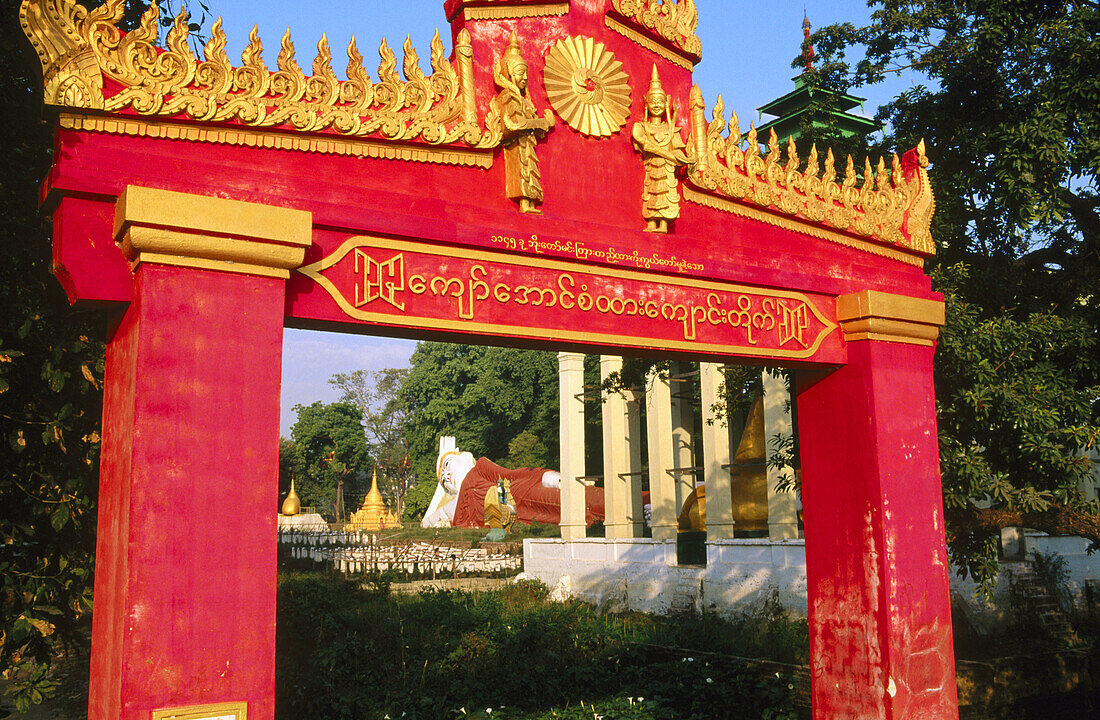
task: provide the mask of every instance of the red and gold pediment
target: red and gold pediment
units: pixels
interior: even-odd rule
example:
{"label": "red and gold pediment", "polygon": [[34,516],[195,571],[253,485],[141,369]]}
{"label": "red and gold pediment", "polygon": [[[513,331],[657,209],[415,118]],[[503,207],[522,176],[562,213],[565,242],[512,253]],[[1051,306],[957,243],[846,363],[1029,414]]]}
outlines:
{"label": "red and gold pediment", "polygon": [[[514,209],[567,222],[614,223],[609,205],[634,206],[630,230],[648,227],[675,237],[676,216],[686,206],[718,217],[732,215],[916,266],[935,251],[929,232],[933,206],[923,145],[888,161],[839,159],[826,149],[801,159],[795,149],[738,129],[736,115],[727,121],[720,97],[708,119],[701,91],[692,84],[691,69],[701,56],[694,1],[626,0],[556,2],[552,0],[448,0],[443,7],[451,24],[451,53],[437,32],[431,43],[424,72],[418,53],[406,39],[400,57],[383,40],[378,47],[378,70],[373,74],[353,38],[342,73],[324,36],[306,70],[288,33],[282,37],[270,69],[261,40],[253,30],[238,64],[227,58],[225,31],[216,22],[199,57],[193,50],[185,13],[175,17],[163,47],[157,46],[159,15],[155,4],[145,12],[137,29],[120,32],[124,0],[110,0],[91,11],[71,0],[23,0],[19,19],[42,64],[45,103],[61,108],[60,126],[73,131],[190,141],[377,160],[463,166],[506,176],[493,182]],[[646,114],[652,73],[667,97],[661,117]],[[658,172],[656,136],[661,136],[675,159]],[[653,204],[644,199],[664,192],[671,199]]]}

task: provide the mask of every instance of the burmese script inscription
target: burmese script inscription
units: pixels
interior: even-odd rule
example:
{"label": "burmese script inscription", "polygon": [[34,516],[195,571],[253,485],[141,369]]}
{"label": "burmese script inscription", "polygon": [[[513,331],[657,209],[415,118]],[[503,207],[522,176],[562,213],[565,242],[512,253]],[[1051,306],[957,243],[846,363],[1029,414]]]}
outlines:
{"label": "burmese script inscription", "polygon": [[703,272],[705,268],[704,264],[671,255],[663,255],[655,252],[643,253],[637,250],[621,251],[611,246],[602,248],[592,247],[583,242],[570,240],[544,240],[533,234],[528,238],[503,235],[492,235],[489,241],[508,250],[534,254],[560,253],[573,256],[580,260],[592,260],[614,264],[630,265],[646,269]]}
{"label": "burmese script inscription", "polygon": [[349,238],[329,256],[298,270],[323,288],[347,316],[356,320],[394,325],[642,347],[801,358],[812,358],[836,327],[831,304],[803,294],[626,270],[593,267],[589,264],[481,250],[448,248],[391,239],[358,236]]}

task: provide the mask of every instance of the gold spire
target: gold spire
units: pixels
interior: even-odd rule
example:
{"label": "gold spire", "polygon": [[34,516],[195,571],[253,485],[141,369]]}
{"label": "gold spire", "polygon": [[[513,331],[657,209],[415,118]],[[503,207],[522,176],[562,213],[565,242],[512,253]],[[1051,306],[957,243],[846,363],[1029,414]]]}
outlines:
{"label": "gold spire", "polygon": [[660,80],[656,65],[652,65],[651,80],[646,97],[647,101],[653,96],[658,96],[667,97]]}
{"label": "gold spire", "polygon": [[376,470],[372,475],[372,485],[361,506],[352,516],[348,524],[348,529],[360,529],[372,532],[376,532],[383,528],[394,527],[398,526],[398,518],[388,511],[383,497],[377,486],[377,475]]}
{"label": "gold spire", "polygon": [[508,46],[501,59],[502,65],[510,75],[512,68],[519,65],[528,66],[520,52],[518,37],[514,30],[512,31]]}
{"label": "gold spire", "polygon": [[285,516],[290,516],[299,515],[301,508],[300,500],[296,494],[294,485],[294,481],[292,477],[290,490],[282,505],[281,514]]}
{"label": "gold spire", "polygon": [[378,510],[384,512],[386,507],[384,500],[377,486],[377,475],[375,470],[372,474],[372,485],[370,490],[364,500],[363,508],[370,510]]}

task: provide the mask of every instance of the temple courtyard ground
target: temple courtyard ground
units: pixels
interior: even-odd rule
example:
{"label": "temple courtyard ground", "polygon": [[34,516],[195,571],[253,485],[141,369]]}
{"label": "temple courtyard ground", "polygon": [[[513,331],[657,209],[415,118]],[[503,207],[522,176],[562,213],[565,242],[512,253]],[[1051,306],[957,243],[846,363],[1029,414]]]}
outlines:
{"label": "temple courtyard ground", "polygon": [[[581,602],[550,603],[546,587],[499,578],[434,579],[405,583],[374,574],[348,580],[332,573],[285,568],[280,574],[277,719],[320,718],[466,718],[519,720],[582,719],[795,718],[808,716],[806,620],[788,618],[776,602],[732,618],[685,616],[661,618],[639,613],[608,613]],[[1021,614],[996,638],[976,639],[957,632],[961,719],[1091,717],[1100,707],[1094,679],[1100,677],[1100,656],[1094,622],[1077,622],[1071,647],[1042,639]],[[85,720],[88,658],[73,654],[58,661],[54,675],[59,687],[57,695],[19,715],[6,702],[0,709],[3,720]]]}

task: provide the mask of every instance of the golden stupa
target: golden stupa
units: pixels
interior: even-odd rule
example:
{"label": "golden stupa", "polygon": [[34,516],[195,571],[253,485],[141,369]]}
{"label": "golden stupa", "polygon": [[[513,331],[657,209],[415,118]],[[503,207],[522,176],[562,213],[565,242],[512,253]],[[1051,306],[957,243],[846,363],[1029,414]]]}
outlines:
{"label": "golden stupa", "polygon": [[394,513],[388,511],[381,493],[378,489],[376,471],[372,476],[372,487],[366,496],[360,509],[353,513],[346,527],[349,530],[365,530],[371,532],[376,532],[382,529],[400,526],[399,520]]}
{"label": "golden stupa", "polygon": [[301,505],[300,500],[296,494],[294,486],[294,481],[292,478],[290,490],[281,507],[281,514],[285,516],[294,516],[299,514],[301,510]]}
{"label": "golden stupa", "polygon": [[[767,530],[767,472],[763,396],[759,396],[751,407],[732,465],[733,516],[738,530],[763,532]],[[700,531],[706,530],[706,496],[705,487],[699,486],[687,498],[678,517],[678,528],[679,532]]]}

